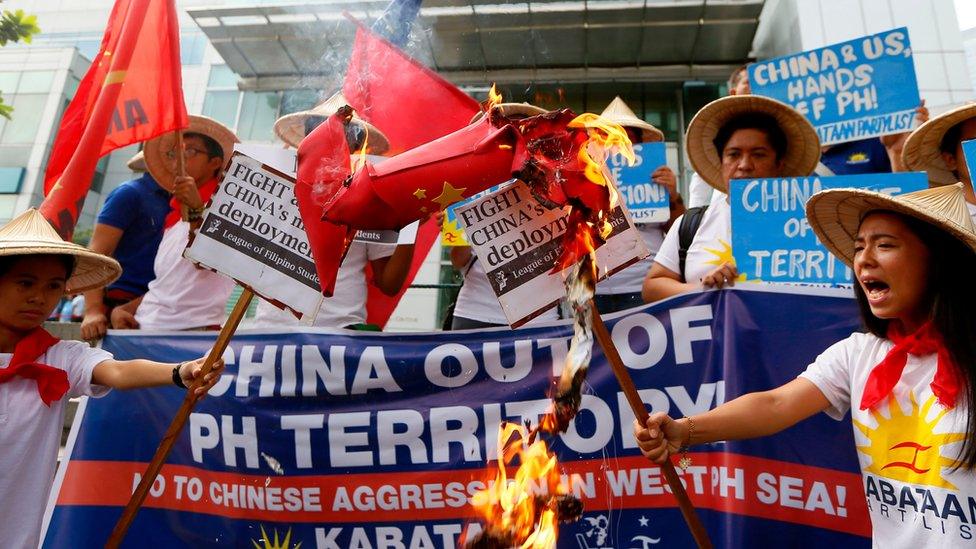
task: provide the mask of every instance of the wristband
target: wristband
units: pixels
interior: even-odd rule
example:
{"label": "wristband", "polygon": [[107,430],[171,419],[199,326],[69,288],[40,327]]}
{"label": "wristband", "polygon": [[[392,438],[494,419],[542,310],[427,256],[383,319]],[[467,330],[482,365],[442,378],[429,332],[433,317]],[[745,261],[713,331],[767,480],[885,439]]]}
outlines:
{"label": "wristband", "polygon": [[172,378],[173,384],[181,388],[186,389],[188,388],[183,381],[180,372],[181,368],[186,362],[181,362],[173,368],[172,374]]}
{"label": "wristband", "polygon": [[681,457],[678,462],[678,466],[684,471],[693,463],[688,456],[688,452],[694,429],[694,422],[692,417],[685,417],[688,421],[689,430],[686,438],[679,450]]}

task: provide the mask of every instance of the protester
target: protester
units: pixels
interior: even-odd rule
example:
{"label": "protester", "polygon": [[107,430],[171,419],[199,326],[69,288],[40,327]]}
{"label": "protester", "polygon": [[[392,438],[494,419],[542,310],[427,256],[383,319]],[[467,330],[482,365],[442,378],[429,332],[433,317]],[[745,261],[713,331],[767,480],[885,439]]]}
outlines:
{"label": "protester", "polygon": [[[453,316],[450,326],[450,330],[475,329],[508,326],[508,321],[489,280],[483,263],[469,246],[455,246],[450,248],[450,258],[453,267],[462,274],[462,283],[453,310]],[[545,109],[526,103],[501,103],[493,107],[509,118],[514,119],[524,118],[546,113]],[[558,320],[559,314],[557,308],[550,308],[529,323]],[[472,124],[483,117],[485,113],[479,113],[471,120]]]}
{"label": "protester", "polygon": [[142,150],[130,159],[127,165],[133,172],[143,172],[139,177],[123,182],[109,194],[99,214],[88,246],[92,251],[113,257],[122,265],[122,276],[104,289],[99,288],[86,293],[84,297],[85,308],[81,328],[82,338],[89,340],[99,339],[105,335],[113,309],[145,294],[149,282],[154,278],[153,265],[162,236],[165,217],[170,210],[170,193],[156,182],[147,171]]}
{"label": "protester", "polygon": [[[670,217],[666,222],[648,223],[635,223],[636,228],[641,235],[650,252],[649,256],[599,282],[596,287],[595,304],[603,314],[643,305],[641,290],[644,278],[653,263],[653,258],[659,249],[666,232],[677,217],[684,213],[685,209],[681,195],[678,191],[676,177],[673,171],[665,164],[656,168],[651,174],[651,181],[667,188],[670,200]],[[602,117],[624,127],[633,143],[660,142],[664,140],[664,135],[659,129],[639,118],[635,114],[620,97],[616,97],[601,114]]]}
{"label": "protester", "polygon": [[855,271],[855,292],[867,333],[855,333],[824,351],[798,378],[770,391],[746,394],[705,413],[675,420],[662,413],[653,413],[644,426],[634,421],[635,436],[643,454],[658,463],[694,444],[772,435],[822,410],[837,421],[851,413],[873,530],[873,547],[971,547],[965,503],[976,490],[973,402],[976,397],[976,316],[976,294],[969,290],[970,278],[976,267],[976,227],[968,216],[960,184],[889,197],[877,192],[848,189],[823,191],[813,196],[806,206],[810,225],[827,248]]}
{"label": "protester", "polygon": [[[165,186],[172,182],[174,195],[164,222],[165,229],[154,263],[155,280],[150,281],[146,295],[114,309],[111,320],[113,328],[167,329],[171,330],[218,329],[224,323],[226,303],[235,283],[225,276],[197,266],[182,255],[189,241],[190,233],[199,229],[204,207],[217,187],[223,170],[229,161],[237,137],[225,126],[207,117],[191,115],[188,129],[183,132],[183,151],[177,151],[172,133],[147,141],[144,152],[148,169],[155,179]],[[184,155],[186,176],[179,176],[176,171],[176,156],[179,152]],[[183,206],[187,212],[187,220],[181,219]]]}
{"label": "protester", "polygon": [[962,181],[967,208],[972,218],[976,222],[976,196],[973,189],[972,177],[962,149],[962,142],[976,139],[976,104],[968,104],[949,111],[924,123],[909,136],[904,146],[903,155],[904,163],[908,169],[928,172],[930,186],[947,185]]}
{"label": "protester", "polygon": [[[54,477],[67,400],[79,396],[103,397],[111,388],[127,389],[175,384],[185,388],[199,376],[203,359],[174,364],[140,360],[117,361],[107,352],[79,341],[59,341],[40,327],[65,293],[76,293],[104,286],[119,276],[122,269],[115,260],[63,240],[37,210],[28,210],[0,229],[0,406],[3,410],[0,432],[0,522],[0,544],[4,547],[37,547],[43,515]],[[196,394],[201,395],[217,380],[222,366],[221,362],[215,371],[207,375]]]}
{"label": "protester", "polygon": [[719,288],[733,284],[738,275],[731,252],[730,207],[727,194],[730,180],[734,179],[808,175],[816,166],[820,151],[817,135],[810,123],[794,109],[773,99],[750,95],[725,97],[712,102],[701,109],[690,123],[686,138],[687,154],[697,173],[718,192],[711,205],[702,210],[690,210],[676,221],[665,238],[643,285],[643,298],[647,303],[699,288]]}
{"label": "protester", "polygon": [[[413,258],[414,244],[389,244],[352,241],[338,271],[332,296],[324,299],[312,326],[367,330],[379,328],[367,323],[367,264],[369,266],[374,284],[385,294],[393,296],[399,292],[405,281]],[[313,109],[287,115],[277,120],[274,127],[276,135],[287,144],[297,149],[303,138],[348,101],[338,93]],[[350,151],[360,151],[365,144],[367,154],[378,155],[385,153],[389,147],[387,137],[377,128],[355,115],[346,136]],[[300,325],[296,316],[260,299],[252,326],[278,327]]]}
{"label": "protester", "polygon": [[[700,177],[697,173],[693,173],[689,183],[687,208],[694,208],[706,206],[712,202],[714,189]],[[748,72],[748,64],[743,64],[736,68],[731,74],[727,82],[728,96],[739,96],[751,94],[751,89]]]}

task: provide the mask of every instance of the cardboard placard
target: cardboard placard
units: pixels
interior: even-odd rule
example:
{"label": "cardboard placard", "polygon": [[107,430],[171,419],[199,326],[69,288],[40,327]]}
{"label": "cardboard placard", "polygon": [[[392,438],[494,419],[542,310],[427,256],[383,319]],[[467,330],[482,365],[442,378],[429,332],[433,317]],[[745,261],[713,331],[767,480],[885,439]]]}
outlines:
{"label": "cardboard placard", "polygon": [[731,181],[730,188],[732,236],[732,248],[738,270],[746,279],[759,281],[841,285],[852,284],[851,270],[824,247],[816,237],[805,216],[805,206],[809,197],[821,190],[839,188],[861,188],[892,194],[900,194],[927,188],[927,175],[923,172],[894,173],[824,177],[815,176]]}
{"label": "cardboard placard", "polygon": [[[208,204],[200,229],[184,253],[185,257],[203,266],[225,274],[269,301],[283,304],[300,315],[302,320],[309,323],[314,320],[323,299],[310,248],[294,194],[295,176],[295,151],[272,146],[237,144],[224,178]],[[395,245],[398,239],[397,231],[368,231],[355,239],[366,242],[382,242]]]}
{"label": "cardboard placard", "polygon": [[962,148],[968,170],[971,178],[976,174],[976,139],[962,142]]}
{"label": "cardboard placard", "polygon": [[456,211],[458,207],[462,206],[498,190],[512,181],[493,186],[486,190],[464,199],[449,206],[444,210],[445,214],[441,227],[441,245],[446,247],[461,246],[469,246],[463,228],[459,222]]}
{"label": "cardboard placard", "polygon": [[921,102],[907,27],[892,30],[816,49],[749,64],[749,79],[752,93],[774,98],[791,105],[807,117],[817,130],[822,145],[826,145],[910,131],[915,125],[915,110]]}
{"label": "cardboard placard", "polygon": [[608,158],[607,166],[617,182],[617,188],[634,222],[640,224],[666,222],[670,217],[670,197],[667,188],[652,181],[651,174],[658,168],[666,165],[666,144],[662,142],[633,144],[636,161],[635,166],[628,166],[625,158],[620,155],[613,155]]}
{"label": "cardboard placard", "polygon": [[[562,238],[568,224],[568,208],[549,210],[536,201],[525,183],[518,181],[493,193],[458,207],[457,214],[467,238],[484,267],[490,283],[511,326],[518,327],[556,304],[565,294],[564,273],[551,273],[553,266],[562,249]],[[596,260],[601,280],[643,258],[650,253],[623,204],[617,206],[610,220],[613,229],[606,243],[597,249]]]}

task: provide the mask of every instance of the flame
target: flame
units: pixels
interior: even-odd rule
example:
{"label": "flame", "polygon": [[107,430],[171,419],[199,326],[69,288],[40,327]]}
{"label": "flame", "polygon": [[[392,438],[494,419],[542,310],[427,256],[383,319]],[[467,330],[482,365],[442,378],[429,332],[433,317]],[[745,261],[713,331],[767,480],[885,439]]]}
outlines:
{"label": "flame", "polygon": [[355,157],[351,167],[353,173],[357,172],[361,167],[366,166],[368,145],[369,133],[368,129],[364,125],[363,130],[365,133],[362,145],[360,149],[352,153]]}
{"label": "flame", "polygon": [[[498,436],[498,452],[499,458],[496,462],[494,482],[489,482],[487,487],[472,496],[471,503],[476,512],[480,514],[485,524],[485,531],[500,540],[511,540],[511,546],[526,549],[539,549],[555,547],[558,528],[556,514],[543,499],[537,497],[536,486],[541,487],[545,495],[553,496],[567,493],[565,487],[561,485],[557,459],[542,439],[532,440],[529,429],[516,423],[503,422],[500,426]],[[519,461],[514,477],[509,478],[509,468]]]}
{"label": "flame", "polygon": [[485,109],[486,112],[490,112],[492,108],[502,102],[503,98],[501,94],[497,92],[495,84],[493,83],[489,91],[488,96],[488,102]]}
{"label": "flame", "polygon": [[[601,216],[616,207],[618,195],[614,185],[610,184],[611,178],[606,170],[606,159],[612,154],[621,154],[627,161],[629,166],[633,166],[636,162],[636,158],[631,141],[623,127],[593,113],[583,113],[570,122],[568,128],[586,128],[589,139],[579,148],[578,159],[584,167],[584,173],[587,179],[596,184],[607,187],[609,192],[609,210],[599,212]],[[593,158],[594,153],[599,159]]]}

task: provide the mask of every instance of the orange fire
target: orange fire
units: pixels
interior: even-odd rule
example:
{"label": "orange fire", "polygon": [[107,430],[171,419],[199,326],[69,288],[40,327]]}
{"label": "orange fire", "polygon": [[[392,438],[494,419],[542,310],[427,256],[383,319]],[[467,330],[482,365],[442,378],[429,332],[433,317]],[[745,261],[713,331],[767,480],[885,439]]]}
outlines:
{"label": "orange fire", "polygon": [[488,112],[495,106],[501,103],[503,99],[502,95],[497,92],[495,84],[493,83],[489,91],[488,96],[488,101],[484,111]]}
{"label": "orange fire", "polygon": [[632,144],[623,127],[592,113],[585,113],[578,116],[568,124],[570,128],[585,128],[588,136],[586,143],[579,148],[578,159],[583,166],[586,179],[595,184],[606,187],[609,194],[607,208],[599,211],[598,216],[600,223],[600,236],[606,238],[612,229],[605,217],[617,206],[618,194],[606,166],[606,160],[613,154],[622,154],[630,167],[637,163]]}
{"label": "orange fire", "polygon": [[[560,475],[556,458],[542,439],[533,440],[528,429],[518,424],[505,422],[500,427],[498,437],[498,453],[493,482],[488,482],[488,487],[474,494],[471,499],[471,504],[481,517],[485,525],[482,536],[489,536],[500,546],[539,549],[555,547],[557,538],[558,520],[554,497],[566,494],[565,488],[560,482]],[[509,470],[518,461],[518,466],[513,477],[509,478]]]}
{"label": "orange fire", "polygon": [[366,164],[367,158],[368,142],[369,132],[364,129],[364,133],[365,133],[360,150],[352,153],[354,159],[351,167],[353,172],[357,171]]}

